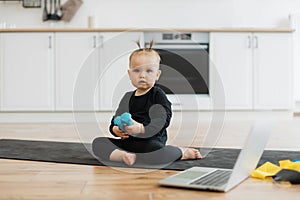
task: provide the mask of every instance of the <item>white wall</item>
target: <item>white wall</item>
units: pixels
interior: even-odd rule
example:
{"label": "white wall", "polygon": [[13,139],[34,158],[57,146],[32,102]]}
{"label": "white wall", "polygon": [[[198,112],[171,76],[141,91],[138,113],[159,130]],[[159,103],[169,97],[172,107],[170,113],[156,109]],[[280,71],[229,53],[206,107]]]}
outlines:
{"label": "white wall", "polygon": [[[242,27],[286,27],[288,24],[288,15],[291,13],[300,13],[300,1],[296,0],[202,0],[109,0],[84,0],[83,4],[76,15],[70,23],[57,23],[56,26],[87,27],[87,17],[92,14],[96,15],[98,27]],[[42,22],[42,8],[22,8],[22,2],[0,2],[0,21],[6,21],[7,24],[16,24],[17,27],[42,27],[49,26],[50,22]]]}
{"label": "white wall", "polygon": [[[170,28],[174,27],[199,28],[232,27],[249,27],[272,28],[277,27],[286,28],[289,24],[288,17],[290,13],[300,15],[300,0],[109,0],[84,0],[83,4],[70,23],[60,22],[42,22],[42,8],[23,8],[21,2],[0,2],[0,24],[5,22],[9,28],[12,25],[19,28],[62,27],[87,27],[89,15],[96,15],[96,27],[153,27]],[[295,86],[300,86],[300,66],[298,67],[298,61],[296,61],[295,73]],[[295,98],[300,101],[300,89],[295,87]],[[300,35],[299,30],[296,35]],[[299,51],[297,50],[296,57]]]}

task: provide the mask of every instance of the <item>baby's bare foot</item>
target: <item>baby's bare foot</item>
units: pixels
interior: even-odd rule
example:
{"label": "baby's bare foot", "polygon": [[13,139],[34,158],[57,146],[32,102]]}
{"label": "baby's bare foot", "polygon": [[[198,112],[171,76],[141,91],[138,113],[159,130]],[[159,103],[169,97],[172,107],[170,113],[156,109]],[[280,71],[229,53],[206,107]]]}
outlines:
{"label": "baby's bare foot", "polygon": [[136,155],[131,153],[125,153],[122,158],[123,162],[130,166],[134,164],[136,160]]}
{"label": "baby's bare foot", "polygon": [[199,150],[192,148],[188,148],[186,149],[182,149],[183,153],[183,155],[181,159],[183,160],[188,159],[201,159],[202,157],[202,156]]}

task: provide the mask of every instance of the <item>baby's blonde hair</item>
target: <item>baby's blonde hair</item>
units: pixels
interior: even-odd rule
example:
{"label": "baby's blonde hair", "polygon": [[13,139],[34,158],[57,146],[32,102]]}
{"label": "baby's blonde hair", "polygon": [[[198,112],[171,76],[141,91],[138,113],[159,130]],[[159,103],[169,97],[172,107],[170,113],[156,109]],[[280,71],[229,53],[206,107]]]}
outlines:
{"label": "baby's blonde hair", "polygon": [[136,43],[139,48],[132,52],[129,58],[129,63],[131,67],[131,63],[134,56],[143,54],[147,54],[151,55],[151,54],[156,57],[157,57],[158,61],[159,64],[161,60],[159,53],[151,47],[154,45],[154,41],[152,40],[149,45],[149,47],[147,47],[141,48],[140,41],[136,41]]}

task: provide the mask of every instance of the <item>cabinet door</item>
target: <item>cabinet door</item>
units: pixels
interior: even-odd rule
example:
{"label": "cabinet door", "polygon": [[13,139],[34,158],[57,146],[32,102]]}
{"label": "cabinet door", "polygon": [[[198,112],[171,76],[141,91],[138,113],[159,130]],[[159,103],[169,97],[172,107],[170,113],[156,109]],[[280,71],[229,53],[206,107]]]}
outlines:
{"label": "cabinet door", "polygon": [[[252,60],[251,33],[227,33],[219,32],[217,33],[211,33],[210,36],[211,40],[210,45],[210,52],[211,66],[212,76],[216,77],[216,72],[220,76],[223,84],[225,96],[225,109],[252,109],[252,76],[253,78],[252,69]],[[219,89],[214,88],[214,82],[211,82],[212,95],[219,97],[216,91]],[[210,80],[214,80],[214,77]],[[216,71],[212,70],[215,69]]]}
{"label": "cabinet door", "polygon": [[100,33],[103,42],[100,46],[101,72],[99,84],[100,94],[99,100],[100,102],[100,110],[111,110],[116,109],[118,105],[120,100],[125,93],[134,89],[129,79],[127,71],[129,67],[129,56],[133,50],[138,48],[134,41],[140,40],[143,44],[142,38],[142,34],[138,32],[125,32],[121,33]]}
{"label": "cabinet door", "polygon": [[[55,102],[56,110],[89,110],[94,110],[98,108],[94,104],[94,97],[96,85],[96,77],[99,67],[97,61],[98,54],[96,46],[97,44],[97,33],[71,33],[56,33],[56,51],[55,55],[56,59],[55,68],[56,82],[55,86],[56,90],[56,95]],[[81,93],[75,97],[74,92]]]}
{"label": "cabinet door", "polygon": [[1,110],[6,111],[37,111],[44,110],[46,111],[53,110],[54,106],[53,99],[53,33],[3,33],[1,36],[1,45],[2,53],[1,62]]}
{"label": "cabinet door", "polygon": [[293,85],[292,66],[292,35],[288,33],[255,33],[253,39],[254,37],[254,78],[255,95],[254,101],[255,109],[291,109],[293,103],[292,94],[293,90],[292,83]]}

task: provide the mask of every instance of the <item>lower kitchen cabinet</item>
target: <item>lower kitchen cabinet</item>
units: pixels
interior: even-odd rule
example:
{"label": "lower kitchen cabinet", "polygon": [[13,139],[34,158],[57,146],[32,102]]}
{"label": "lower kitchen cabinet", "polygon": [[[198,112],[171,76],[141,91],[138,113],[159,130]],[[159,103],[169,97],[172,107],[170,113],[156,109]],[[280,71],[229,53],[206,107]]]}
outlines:
{"label": "lower kitchen cabinet", "polygon": [[60,111],[69,111],[73,110],[91,111],[99,108],[95,106],[93,100],[96,83],[96,77],[99,72],[99,63],[98,59],[99,55],[97,50],[98,34],[97,32],[76,32],[72,33],[66,32],[55,33],[55,49],[56,47],[55,56],[55,110]]}
{"label": "lower kitchen cabinet", "polygon": [[118,102],[123,94],[128,90],[133,89],[127,74],[127,70],[129,66],[129,54],[138,46],[133,42],[142,37],[140,32],[89,32],[82,33],[78,32],[76,33],[55,33],[56,48],[55,59],[56,63],[55,68],[55,107],[57,111],[68,111],[75,110],[86,111],[111,110],[118,106],[111,103],[115,101]]}
{"label": "lower kitchen cabinet", "polygon": [[142,38],[142,32],[125,32],[121,33],[113,32],[57,32],[53,33],[48,32],[46,33],[0,33],[0,44],[1,48],[0,53],[0,68],[1,72],[0,79],[0,111],[71,111],[76,110],[87,111],[112,110],[117,106],[111,102],[118,102],[125,92],[133,89],[127,74],[127,70],[129,67],[129,55],[137,46],[134,41]]}
{"label": "lower kitchen cabinet", "polygon": [[247,110],[285,110],[292,109],[293,105],[293,82],[292,71],[293,67],[292,60],[293,51],[292,44],[292,33],[268,33],[246,32],[242,33],[238,32],[216,32],[210,34],[211,61],[219,74],[224,87],[225,99],[225,108],[234,110],[238,109]]}
{"label": "lower kitchen cabinet", "polygon": [[3,33],[0,34],[1,58],[0,68],[1,72],[0,82],[1,88],[0,93],[1,97],[0,102],[1,102],[0,107],[1,111],[54,111],[54,98],[53,100],[54,93],[53,52],[54,52],[53,33]]}
{"label": "lower kitchen cabinet", "polygon": [[[127,71],[129,67],[129,55],[138,48],[134,41],[140,40],[141,44],[144,44],[142,32],[30,32],[17,33],[0,33],[0,111],[70,111],[74,110],[93,111],[110,111],[116,109],[120,100],[126,91],[134,89],[128,77]],[[218,72],[224,88],[225,98],[225,109],[230,110],[285,110],[292,109],[293,103],[293,81],[292,70],[293,62],[292,33],[220,32],[211,32],[210,37],[210,63],[215,67],[210,69],[210,78],[212,86]],[[209,92],[218,98],[216,87]]]}
{"label": "lower kitchen cabinet", "polygon": [[220,77],[221,81],[223,85],[225,98],[225,109],[253,109],[253,80],[252,49],[247,46],[247,41],[249,33],[211,33],[210,38],[211,39],[210,46],[211,69],[215,69],[214,73],[214,77]]}
{"label": "lower kitchen cabinet", "polygon": [[256,35],[257,39],[257,45],[254,51],[254,95],[254,110],[284,110],[293,108],[293,65],[292,61],[293,59],[292,34],[268,33],[260,33]]}
{"label": "lower kitchen cabinet", "polygon": [[101,33],[102,40],[103,42],[100,46],[100,55],[101,71],[99,79],[99,102],[100,110],[108,111],[113,110],[117,108],[120,101],[125,92],[130,91],[134,89],[132,85],[128,76],[127,70],[129,69],[129,57],[133,50],[137,49],[138,47],[135,42],[140,39],[141,44],[143,44],[142,38],[143,37],[141,32],[124,32],[120,33]]}

